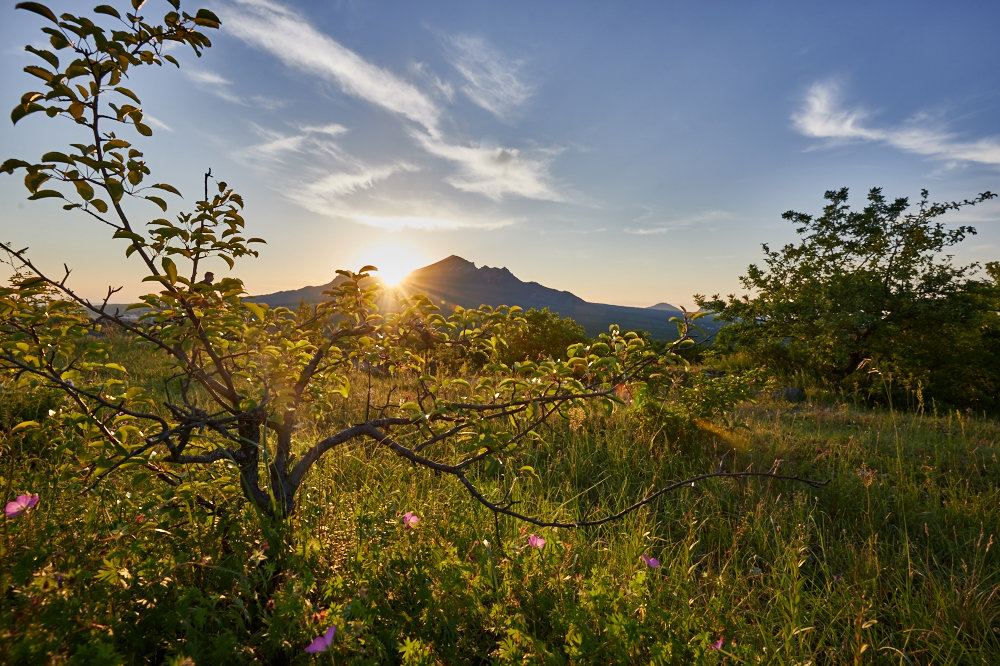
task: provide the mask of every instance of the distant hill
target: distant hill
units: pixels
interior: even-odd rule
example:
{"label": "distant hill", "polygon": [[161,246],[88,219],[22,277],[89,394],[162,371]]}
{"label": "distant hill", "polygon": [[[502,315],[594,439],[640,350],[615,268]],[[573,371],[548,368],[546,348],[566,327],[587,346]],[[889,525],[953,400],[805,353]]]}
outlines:
{"label": "distant hill", "polygon": [[[447,312],[457,306],[475,308],[484,305],[516,305],[526,309],[538,309],[547,308],[563,317],[570,317],[584,327],[587,335],[594,336],[607,331],[611,324],[616,323],[624,330],[646,330],[655,339],[666,340],[676,338],[676,327],[668,318],[681,315],[681,310],[667,303],[660,303],[648,308],[632,307],[588,302],[570,292],[553,289],[534,282],[524,282],[512,274],[507,268],[477,267],[474,263],[456,255],[452,255],[438,262],[411,272],[398,287],[409,293],[422,293]],[[337,282],[333,281],[325,285],[303,287],[298,289],[251,297],[251,301],[266,303],[270,306],[296,308],[301,301],[314,302],[322,298],[322,293]]]}
{"label": "distant hill", "polygon": [[675,312],[679,310],[677,307],[665,302],[661,302],[647,308],[647,309],[654,310]]}

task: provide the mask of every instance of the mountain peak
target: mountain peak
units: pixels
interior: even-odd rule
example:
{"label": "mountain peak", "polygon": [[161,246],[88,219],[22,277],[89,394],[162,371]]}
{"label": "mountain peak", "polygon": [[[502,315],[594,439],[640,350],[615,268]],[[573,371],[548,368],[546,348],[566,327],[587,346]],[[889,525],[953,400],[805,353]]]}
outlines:
{"label": "mountain peak", "polygon": [[[424,294],[445,311],[456,306],[476,308],[482,305],[518,305],[526,310],[548,308],[559,316],[572,318],[584,327],[588,335],[595,336],[606,331],[611,323],[621,324],[622,330],[647,330],[657,339],[667,339],[675,329],[668,321],[669,317],[680,314],[679,309],[665,303],[660,303],[650,308],[638,308],[586,302],[571,292],[553,289],[535,282],[524,282],[505,267],[476,266],[473,262],[453,254],[437,262],[411,272],[401,284],[407,292]],[[319,302],[326,287],[308,287],[298,290],[256,297],[251,300],[295,308],[301,300]]]}
{"label": "mountain peak", "polygon": [[451,269],[458,268],[467,268],[476,269],[476,264],[457,255],[453,254],[444,259],[424,267],[425,269],[436,268],[447,268]]}

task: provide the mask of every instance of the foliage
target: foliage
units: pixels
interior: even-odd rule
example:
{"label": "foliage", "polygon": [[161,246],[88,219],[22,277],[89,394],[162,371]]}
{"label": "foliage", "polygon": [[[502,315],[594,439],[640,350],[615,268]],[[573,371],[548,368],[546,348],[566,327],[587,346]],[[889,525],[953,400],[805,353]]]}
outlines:
{"label": "foliage", "polygon": [[535,361],[565,356],[567,348],[575,344],[588,341],[583,327],[572,319],[567,317],[562,317],[546,308],[540,310],[532,308],[524,312],[524,324],[513,328],[505,337],[506,344],[500,354],[501,361],[507,364],[526,360]]}
{"label": "foliage", "polygon": [[[696,446],[681,452],[649,438],[632,410],[590,415],[576,431],[560,420],[522,462],[532,470],[509,469],[484,483],[489,491],[513,486],[512,499],[551,515],[570,517],[611,507],[634,492],[708,468],[770,467],[779,458],[784,471],[803,474],[821,463],[838,484],[805,492],[782,485],[697,484],[621,520],[588,530],[537,529],[494,517],[446,476],[427,474],[399,457],[372,458],[363,446],[338,448],[320,461],[289,529],[284,570],[270,596],[260,592],[274,571],[266,541],[248,503],[224,502],[225,495],[200,467],[187,469],[190,482],[175,490],[159,483],[153,473],[110,476],[98,493],[79,494],[85,483],[75,463],[76,436],[46,422],[43,431],[21,430],[0,438],[0,488],[39,494],[38,506],[0,527],[0,661],[7,663],[83,662],[250,663],[448,663],[536,661],[546,663],[768,663],[879,661],[886,657],[914,663],[995,663],[1000,655],[997,633],[1000,556],[996,541],[998,423],[953,412],[920,415],[819,404],[794,406],[766,396],[737,410],[746,430],[702,430]],[[304,648],[335,624],[338,628],[325,657],[306,654]],[[218,502],[219,511],[211,514],[198,504],[199,495]],[[649,443],[649,451],[637,465],[636,442]],[[546,539],[541,550],[528,545],[531,533]],[[421,518],[415,528],[404,527],[406,512]],[[390,378],[375,378],[375,389],[389,391]],[[40,451],[36,437],[57,440]],[[641,556],[655,557],[662,567],[651,568]]]}
{"label": "foliage", "polygon": [[[867,390],[880,389],[887,380],[959,405],[987,406],[992,394],[977,392],[976,385],[997,386],[996,372],[981,370],[996,354],[983,345],[998,332],[997,283],[975,277],[978,265],[955,266],[947,250],[975,232],[971,226],[946,227],[938,218],[948,212],[975,205],[996,196],[988,192],[963,202],[931,203],[925,190],[914,209],[905,197],[889,202],[878,188],[869,192],[864,210],[852,211],[846,188],[825,193],[828,203],[819,217],[791,211],[782,216],[795,225],[801,241],[774,251],[764,244],[764,266],[752,265],[741,279],[750,294],[740,297],[696,297],[700,306],[714,312],[729,324],[717,343],[750,352],[786,371],[803,371],[816,377]],[[938,378],[957,376],[961,377],[957,385],[948,386]]]}

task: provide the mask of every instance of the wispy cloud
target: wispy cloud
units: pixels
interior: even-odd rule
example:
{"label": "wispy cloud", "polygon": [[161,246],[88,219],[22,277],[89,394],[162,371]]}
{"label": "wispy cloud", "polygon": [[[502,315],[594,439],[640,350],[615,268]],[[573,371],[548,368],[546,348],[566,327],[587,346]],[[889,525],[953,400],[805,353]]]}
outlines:
{"label": "wispy cloud", "polygon": [[427,231],[444,230],[453,230],[468,226],[454,219],[412,216],[387,216],[360,214],[355,213],[350,216],[358,222],[372,227],[384,229],[388,231],[400,231],[404,229],[410,229]]}
{"label": "wispy cloud", "polygon": [[303,187],[300,193],[293,195],[295,199],[308,208],[322,212],[325,208],[358,191],[371,189],[377,182],[385,180],[397,173],[418,170],[415,166],[402,162],[394,164],[363,168],[350,172],[343,172],[327,174]]}
{"label": "wispy cloud", "polygon": [[347,132],[347,127],[334,123],[324,125],[303,125],[290,130],[271,129],[257,124],[251,126],[261,141],[244,147],[235,152],[236,157],[247,160],[261,167],[272,169],[295,156],[309,157],[311,162],[320,157],[334,159],[341,165],[359,166],[360,162],[343,151],[333,139]]}
{"label": "wispy cloud", "polygon": [[158,118],[148,113],[144,112],[143,115],[143,122],[155,129],[158,129],[163,131],[172,132],[173,130],[170,126]]}
{"label": "wispy cloud", "polygon": [[216,86],[227,87],[233,84],[231,81],[217,73],[201,69],[188,68],[184,71],[189,78],[196,83],[207,86]]}
{"label": "wispy cloud", "polygon": [[253,106],[269,110],[273,110],[284,106],[284,102],[258,95],[242,96],[233,92],[232,88],[234,84],[228,79],[218,73],[203,69],[189,68],[184,71],[188,78],[192,80],[198,87],[228,102],[245,106]]}
{"label": "wispy cloud", "polygon": [[417,62],[412,62],[409,67],[413,75],[417,78],[425,80],[436,93],[447,102],[450,103],[454,101],[455,94],[454,85],[438,77],[425,63]]}
{"label": "wispy cloud", "polygon": [[459,210],[453,203],[422,199],[418,196],[410,197],[405,196],[400,198],[382,198],[361,202],[352,202],[350,206],[326,207],[323,213],[334,218],[341,218],[359,224],[392,232],[408,229],[427,231],[450,231],[462,229],[492,230],[516,224],[520,221],[509,216],[492,214],[488,211]]}
{"label": "wispy cloud", "polygon": [[833,143],[848,141],[870,141],[883,143],[899,150],[955,163],[977,163],[1000,167],[1000,137],[986,137],[970,141],[962,139],[955,133],[931,123],[928,117],[918,114],[898,127],[878,127],[869,122],[870,114],[862,109],[844,109],[841,104],[839,85],[828,82],[819,82],[810,87],[800,108],[791,117],[794,128],[805,136],[829,140]]}
{"label": "wispy cloud", "polygon": [[262,140],[239,151],[236,156],[268,173],[276,187],[285,198],[311,211],[321,214],[344,207],[343,200],[356,193],[373,189],[379,183],[399,173],[420,170],[417,166],[401,160],[392,163],[373,166],[343,150],[336,141],[336,137],[349,132],[344,126],[333,123],[324,125],[303,125],[290,130],[277,130],[255,125],[254,130]]}
{"label": "wispy cloud", "polygon": [[672,217],[660,211],[647,208],[646,213],[634,219],[631,226],[625,227],[624,232],[639,235],[656,235],[689,228],[710,225],[732,218],[732,214],[722,210],[708,210],[685,216]]}
{"label": "wispy cloud", "polygon": [[221,12],[224,23],[233,35],[252,45],[270,52],[291,68],[318,75],[336,84],[345,92],[419,124],[435,133],[440,112],[434,102],[413,85],[390,72],[366,61],[354,52],[316,30],[306,19],[290,10],[265,0],[237,0],[238,7]]}
{"label": "wispy cloud", "polygon": [[532,88],[521,79],[520,73],[524,62],[507,58],[482,38],[469,35],[446,36],[446,45],[451,57],[451,63],[462,76],[465,82],[460,90],[474,103],[502,120],[508,120],[515,110],[526,102],[532,94]]}
{"label": "wispy cloud", "polygon": [[445,178],[447,183],[459,190],[480,194],[499,202],[508,194],[531,199],[562,202],[566,199],[551,186],[549,170],[551,159],[561,151],[557,149],[537,149],[529,155],[516,148],[486,145],[468,146],[454,144],[427,134],[414,132],[413,136],[423,148],[433,155],[455,163],[459,169],[459,174]]}
{"label": "wispy cloud", "polygon": [[300,127],[301,130],[305,132],[323,134],[333,137],[339,136],[349,131],[347,128],[337,123],[330,123],[325,125],[305,125]]}

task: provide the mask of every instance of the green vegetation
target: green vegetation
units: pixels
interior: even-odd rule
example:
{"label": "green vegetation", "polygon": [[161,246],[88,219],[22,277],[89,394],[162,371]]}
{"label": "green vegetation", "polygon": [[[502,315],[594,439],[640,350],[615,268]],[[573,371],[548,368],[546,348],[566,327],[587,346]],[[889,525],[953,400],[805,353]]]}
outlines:
{"label": "green vegetation", "polygon": [[[441,313],[425,298],[408,299],[392,314],[379,313],[368,267],[346,272],[321,303],[290,310],[246,303],[240,278],[197,279],[207,271],[233,270],[260,239],[243,237],[242,198],[225,183],[173,219],[143,217],[151,205],[165,213],[173,186],[156,182],[132,139],[150,134],[138,98],[120,84],[144,66],[176,62],[166,49],[172,42],[202,52],[220,21],[206,9],[189,16],[173,1],[160,26],[104,5],[94,10],[101,23],[29,2],[17,5],[42,17],[51,48],[27,47],[46,65],[27,68],[45,87],[24,94],[11,119],[39,113],[75,124],[84,140],[34,161],[7,159],[0,171],[23,174],[30,199],[58,198],[112,233],[155,290],[142,298],[139,323],[80,297],[65,278],[43,273],[24,251],[0,242],[15,277],[0,292],[0,480],[5,506],[0,547],[0,660],[6,663],[552,663],[995,662],[1000,656],[1000,568],[995,543],[999,425],[919,400],[915,413],[853,407],[853,395],[809,387],[814,401],[790,407],[747,346],[728,372],[688,366],[679,353],[698,314],[676,321],[680,340],[660,350],[614,327],[596,340],[584,340],[577,324],[546,311],[501,307]],[[938,284],[940,303],[975,303],[975,315],[952,333],[977,354],[995,330],[997,268],[990,265],[992,283],[931,259],[970,230],[949,233],[927,222],[944,210],[926,205],[908,222],[916,247],[888,241],[892,257],[918,257],[907,272],[889,274],[905,310],[907,285]],[[894,395],[891,372],[919,372],[918,337],[902,356],[887,345],[841,349],[842,330],[814,348],[797,344],[799,315],[769,348],[803,355],[817,374],[859,351],[886,395]],[[848,340],[917,336],[886,300],[879,302],[885,316]],[[868,275],[816,269],[815,275],[861,295],[872,283]],[[871,218],[892,232],[899,214],[873,194]],[[836,222],[825,251],[836,253],[845,212],[837,201],[822,220]],[[769,253],[772,270],[809,253]]]}
{"label": "green vegetation", "polygon": [[[674,433],[624,407],[612,414],[575,412],[550,424],[520,471],[497,469],[485,489],[496,490],[517,475],[511,499],[563,518],[615,508],[648,488],[710,469],[768,469],[779,459],[782,472],[830,478],[830,485],[817,489],[726,480],[696,484],[653,503],[617,522],[578,531],[538,528],[489,513],[447,476],[429,475],[401,459],[374,455],[373,445],[361,443],[335,450],[310,477],[280,553],[274,554],[250,503],[241,499],[228,470],[192,467],[177,489],[156,480],[162,463],[107,478],[97,492],[79,493],[88,484],[79,434],[63,426],[64,404],[36,430],[5,431],[0,470],[7,497],[29,491],[41,497],[35,509],[4,522],[1,633],[6,663],[127,663],[138,660],[208,663],[308,662],[304,647],[334,624],[338,629],[324,663],[507,663],[532,658],[545,663],[720,663],[829,662],[994,663],[1000,651],[996,597],[1000,588],[996,511],[999,425],[957,413],[921,415],[853,408],[829,396],[798,407],[771,397],[724,412],[742,427],[732,430],[702,422],[695,435]],[[531,533],[546,539],[541,550],[527,545]],[[421,519],[414,529],[403,526],[407,511]],[[650,569],[640,556],[655,557],[663,566]],[[375,378],[376,391],[389,391],[389,380]]]}
{"label": "green vegetation", "polygon": [[764,268],[752,264],[741,280],[751,294],[727,299],[696,297],[698,304],[728,323],[718,346],[749,355],[755,363],[765,362],[775,370],[797,373],[883,398],[886,378],[898,394],[920,393],[923,399],[940,401],[954,406],[993,410],[1000,408],[1000,264],[991,262],[982,275],[977,264],[956,267],[947,251],[976,230],[968,225],[949,229],[937,217],[996,197],[988,191],[967,202],[930,203],[925,190],[915,211],[904,197],[889,203],[878,188],[870,191],[863,211],[850,210],[847,188],[825,194],[828,203],[820,217],[789,211],[782,217],[794,224],[801,240],[775,251],[764,245]]}

